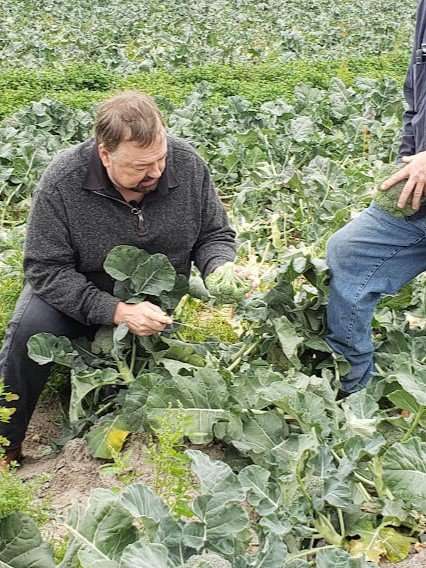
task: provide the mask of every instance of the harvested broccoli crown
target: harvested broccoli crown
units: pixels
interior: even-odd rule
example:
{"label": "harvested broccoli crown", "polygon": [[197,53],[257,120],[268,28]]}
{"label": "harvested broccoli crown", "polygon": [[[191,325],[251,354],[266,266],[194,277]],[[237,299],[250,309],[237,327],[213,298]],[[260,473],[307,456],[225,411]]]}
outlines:
{"label": "harvested broccoli crown", "polygon": [[[393,186],[388,190],[384,191],[380,191],[379,188],[383,182],[397,172],[400,167],[393,165],[389,165],[388,167],[384,168],[381,176],[381,180],[378,186],[374,201],[383,210],[396,217],[403,217],[412,215],[417,212],[411,206],[411,197],[408,204],[402,209],[397,206],[397,204],[400,194],[406,183],[406,179]],[[424,204],[425,199],[421,200]]]}
{"label": "harvested broccoli crown", "polygon": [[232,568],[230,562],[216,554],[209,553],[203,555],[193,556],[185,563],[184,568]]}
{"label": "harvested broccoli crown", "polygon": [[238,276],[235,272],[234,262],[227,262],[208,275],[205,281],[209,293],[215,298],[218,303],[229,304],[238,302],[243,299],[245,294],[250,291],[250,285],[243,279]]}
{"label": "harvested broccoli crown", "polygon": [[234,343],[238,341],[239,336],[232,323],[233,310],[226,307],[220,309],[212,307],[195,298],[189,296],[185,296],[180,303],[174,314],[177,321],[192,327],[179,326],[179,334],[182,339],[189,342],[202,342],[209,338],[214,338],[223,343]]}

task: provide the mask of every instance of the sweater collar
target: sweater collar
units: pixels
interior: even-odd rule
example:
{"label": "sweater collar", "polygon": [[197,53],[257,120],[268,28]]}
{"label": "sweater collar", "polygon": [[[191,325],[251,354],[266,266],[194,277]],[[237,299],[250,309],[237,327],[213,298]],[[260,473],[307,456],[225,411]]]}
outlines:
{"label": "sweater collar", "polygon": [[[99,156],[97,146],[95,140],[93,140],[92,147],[90,151],[86,177],[83,183],[83,188],[88,190],[106,193],[107,194],[116,193],[117,191],[113,185]],[[179,185],[177,181],[173,165],[173,143],[169,136],[167,138],[167,154],[166,167],[160,178],[157,189],[153,192],[163,196],[168,194],[169,190],[174,188]]]}

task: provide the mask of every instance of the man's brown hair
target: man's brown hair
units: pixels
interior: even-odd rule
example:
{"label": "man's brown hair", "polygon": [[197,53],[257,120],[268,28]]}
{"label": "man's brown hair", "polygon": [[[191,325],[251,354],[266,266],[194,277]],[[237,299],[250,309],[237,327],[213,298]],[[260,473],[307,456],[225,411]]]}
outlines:
{"label": "man's brown hair", "polygon": [[95,135],[97,144],[103,144],[108,151],[113,152],[122,141],[135,141],[142,147],[147,147],[156,142],[160,134],[164,132],[165,124],[162,116],[154,100],[148,95],[135,91],[127,91],[116,95],[100,104],[97,110],[95,122]]}

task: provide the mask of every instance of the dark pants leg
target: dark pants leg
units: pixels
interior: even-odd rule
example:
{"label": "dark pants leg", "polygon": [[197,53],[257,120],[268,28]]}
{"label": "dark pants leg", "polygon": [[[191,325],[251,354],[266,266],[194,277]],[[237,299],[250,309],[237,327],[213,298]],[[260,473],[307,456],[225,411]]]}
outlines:
{"label": "dark pants leg", "polygon": [[28,425],[41,392],[49,377],[52,365],[40,365],[30,359],[27,354],[27,341],[34,334],[43,332],[66,336],[72,338],[85,336],[92,337],[98,326],[86,326],[67,316],[49,305],[39,297],[34,294],[31,288],[27,283],[18,301],[14,313],[8,327],[0,356],[0,374],[8,391],[18,395],[19,399],[7,405],[16,408],[9,423],[0,423],[0,434],[6,437],[10,443],[9,449],[17,448],[23,441]]}

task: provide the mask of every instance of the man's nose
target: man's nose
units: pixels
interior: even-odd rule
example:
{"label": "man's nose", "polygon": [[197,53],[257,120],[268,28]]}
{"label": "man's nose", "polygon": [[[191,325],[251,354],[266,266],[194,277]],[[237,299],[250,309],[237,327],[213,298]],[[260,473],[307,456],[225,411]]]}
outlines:
{"label": "man's nose", "polygon": [[162,172],[161,168],[159,163],[154,163],[156,164],[152,164],[147,173],[149,177],[154,178],[158,178],[161,176]]}

